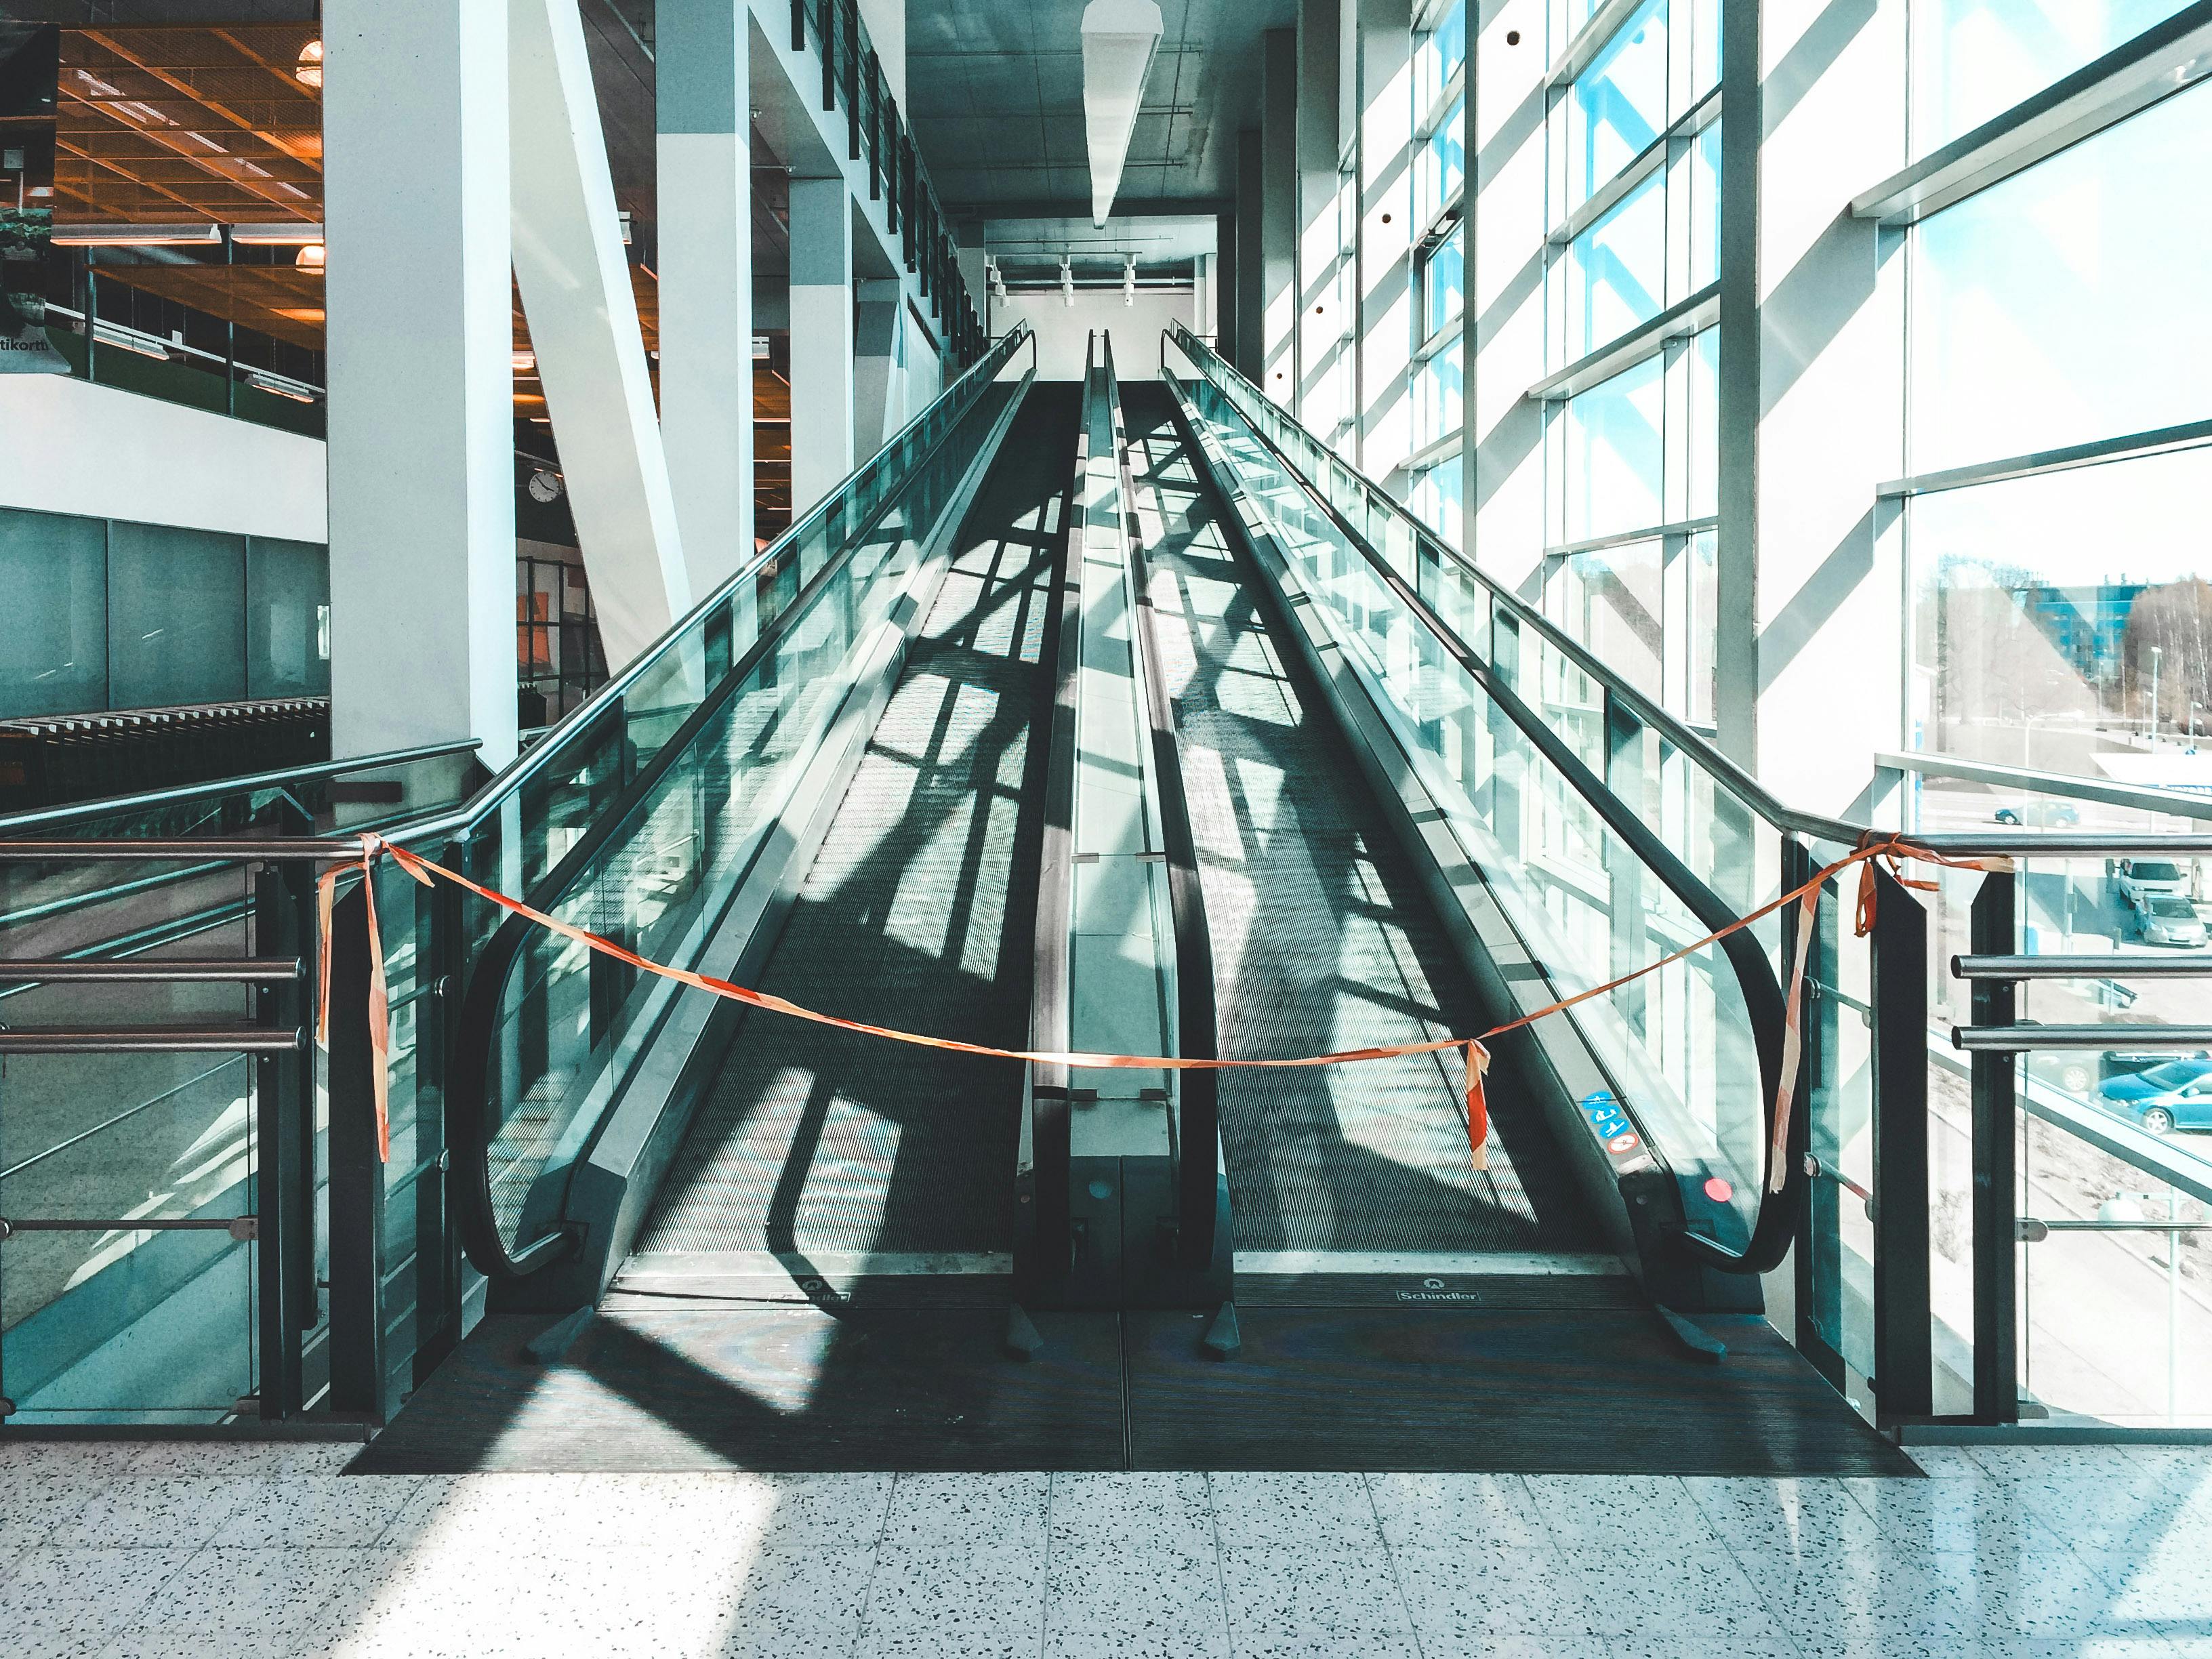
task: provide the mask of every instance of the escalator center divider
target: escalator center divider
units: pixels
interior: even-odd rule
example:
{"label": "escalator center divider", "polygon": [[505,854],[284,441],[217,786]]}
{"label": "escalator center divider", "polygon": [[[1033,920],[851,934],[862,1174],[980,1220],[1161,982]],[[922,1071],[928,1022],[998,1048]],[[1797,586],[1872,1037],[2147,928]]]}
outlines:
{"label": "escalator center divider", "polygon": [[[578,1126],[551,1164],[566,1174],[538,1181],[532,1203],[540,1234],[510,1250],[500,1236],[490,1191],[491,1078],[502,997],[535,924],[510,915],[487,943],[470,978],[450,1093],[459,1215],[469,1260],[493,1282],[493,1306],[511,1310],[578,1307],[597,1299],[625,1256],[699,1097],[733,1030],[735,1010],[718,999],[683,998],[674,983],[656,977],[627,1028],[595,1046],[592,1068],[571,1091]],[[994,414],[979,405],[963,417],[990,421],[988,434],[947,496],[903,580],[904,599],[848,653],[846,688],[817,717],[817,738],[781,786],[781,797],[717,892],[703,896],[681,957],[730,962],[741,975],[766,958],[806,868],[864,750],[949,564],[949,548],[1036,378],[1032,368]],[[593,865],[753,673],[908,492],[904,487],[885,498],[726,672],[633,781],[596,814],[587,832],[530,893],[532,908],[550,910]],[[910,477],[921,479],[958,427],[915,463]]]}
{"label": "escalator center divider", "polygon": [[[1216,1059],[1210,957],[1171,712],[1152,639],[1110,335],[1091,336],[1051,644],[1054,696],[1036,928],[1030,1042],[1039,1052]],[[1216,1076],[1210,1071],[1072,1066],[1059,1060],[1035,1060],[1025,1068],[1022,1146],[1018,1155],[1015,1269],[1018,1295],[1031,1304],[1065,1307],[1212,1307],[1231,1296],[1231,1244],[1216,1112]]]}

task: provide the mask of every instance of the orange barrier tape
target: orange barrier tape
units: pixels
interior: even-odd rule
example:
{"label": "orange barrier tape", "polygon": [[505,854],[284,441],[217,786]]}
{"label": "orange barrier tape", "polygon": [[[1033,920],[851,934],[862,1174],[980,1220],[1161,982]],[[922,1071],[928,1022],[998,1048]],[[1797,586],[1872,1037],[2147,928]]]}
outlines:
{"label": "orange barrier tape", "polygon": [[643,971],[762,1010],[879,1038],[948,1052],[1085,1068],[1194,1071],[1327,1066],[1459,1049],[1465,1053],[1467,1127],[1473,1166],[1485,1170],[1489,1124],[1484,1078],[1491,1057],[1486,1041],[1605,994],[1668,966],[1796,902],[1802,908],[1785,1012],[1784,1047],[1778,1085],[1769,1174],[1769,1190],[1779,1193],[1787,1176],[1786,1152],[1791,1109],[1802,1054],[1799,1012],[1820,895],[1826,882],[1856,864],[1863,868],[1855,929],[1862,938],[1873,927],[1875,901],[1874,861],[1887,858],[1899,881],[1925,890],[1936,885],[1903,877],[1900,860],[1911,859],[1957,868],[2011,869],[2009,859],[1953,859],[1893,835],[1862,847],[1762,907],[1647,965],[1486,1030],[1479,1038],[1455,1037],[1287,1058],[1200,1058],[1015,1049],[935,1036],[832,1016],[734,982],[653,962],[605,937],[567,923],[370,834],[362,835],[362,857],[327,868],[319,881],[321,927],[317,1041],[328,1044],[330,923],[335,883],[348,870],[363,872],[370,953],[369,1023],[380,1151],[388,1160],[388,1004],[372,879],[376,859],[386,855],[426,887],[444,879],[517,916]]}

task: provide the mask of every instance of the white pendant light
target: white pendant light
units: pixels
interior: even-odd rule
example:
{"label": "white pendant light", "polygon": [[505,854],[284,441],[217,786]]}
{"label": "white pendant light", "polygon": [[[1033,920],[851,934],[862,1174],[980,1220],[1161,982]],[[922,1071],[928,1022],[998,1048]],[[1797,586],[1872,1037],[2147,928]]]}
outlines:
{"label": "white pendant light", "polygon": [[1075,306],[1075,292],[1072,270],[1072,259],[1064,257],[1060,264],[1060,285],[1065,304],[1069,309]]}
{"label": "white pendant light", "polygon": [[1092,0],[1083,13],[1084,99],[1094,224],[1103,227],[1117,193],[1146,77],[1163,31],[1162,14],[1155,0]]}
{"label": "white pendant light", "polygon": [[1126,256],[1123,289],[1125,306],[1133,308],[1136,294],[1137,262],[1134,254]]}

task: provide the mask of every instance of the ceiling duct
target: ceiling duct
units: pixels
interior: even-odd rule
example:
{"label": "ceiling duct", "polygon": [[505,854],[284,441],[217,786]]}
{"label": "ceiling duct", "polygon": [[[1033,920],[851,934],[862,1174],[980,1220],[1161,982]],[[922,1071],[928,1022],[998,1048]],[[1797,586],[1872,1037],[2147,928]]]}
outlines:
{"label": "ceiling duct", "polygon": [[1162,14],[1155,0],[1092,0],[1083,13],[1084,100],[1094,225],[1103,227],[1117,192],[1145,84],[1163,29]]}

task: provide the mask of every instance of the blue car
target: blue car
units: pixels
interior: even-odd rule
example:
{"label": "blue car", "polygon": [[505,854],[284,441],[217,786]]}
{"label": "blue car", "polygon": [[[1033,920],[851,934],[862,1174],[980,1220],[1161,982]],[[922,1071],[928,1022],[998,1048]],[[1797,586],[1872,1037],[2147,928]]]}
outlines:
{"label": "blue car", "polygon": [[2165,1134],[2175,1129],[2212,1129],[2212,1057],[2200,1056],[2167,1061],[2144,1072],[2111,1079],[2099,1087],[2102,1103],[2154,1134]]}

